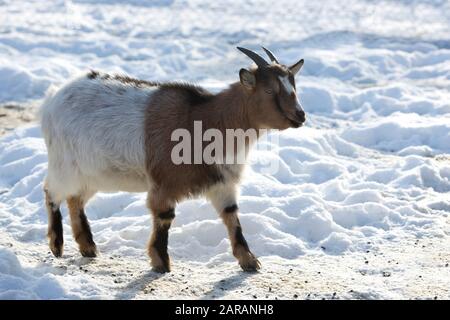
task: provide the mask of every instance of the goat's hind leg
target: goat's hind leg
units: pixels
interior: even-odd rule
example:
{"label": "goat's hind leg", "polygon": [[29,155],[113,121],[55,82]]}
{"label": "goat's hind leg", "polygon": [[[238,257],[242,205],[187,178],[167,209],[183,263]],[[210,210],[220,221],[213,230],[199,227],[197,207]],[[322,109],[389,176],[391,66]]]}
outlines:
{"label": "goat's hind leg", "polygon": [[46,207],[48,215],[48,231],[47,235],[49,240],[49,246],[51,251],[55,257],[61,257],[63,253],[63,233],[62,216],[60,210],[60,202],[55,202],[50,192],[45,186],[44,190],[45,194],[45,199]]}
{"label": "goat's hind leg", "polygon": [[70,215],[73,234],[74,237],[79,246],[80,253],[85,257],[96,257],[97,253],[96,245],[93,239],[92,233],[84,210],[84,206],[87,200],[86,197],[79,196],[72,196],[67,199],[67,203]]}

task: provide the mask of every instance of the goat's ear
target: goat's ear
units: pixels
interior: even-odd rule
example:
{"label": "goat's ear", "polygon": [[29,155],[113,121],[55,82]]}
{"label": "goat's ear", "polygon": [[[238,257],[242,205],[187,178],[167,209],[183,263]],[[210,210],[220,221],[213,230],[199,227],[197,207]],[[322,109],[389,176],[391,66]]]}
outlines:
{"label": "goat's ear", "polygon": [[242,84],[245,88],[250,89],[254,89],[256,85],[256,79],[255,75],[251,72],[243,68],[242,68],[239,73],[241,85]]}
{"label": "goat's ear", "polygon": [[296,63],[289,67],[290,71],[295,75],[299,72],[302,67],[304,63],[304,59],[302,59],[300,60]]}

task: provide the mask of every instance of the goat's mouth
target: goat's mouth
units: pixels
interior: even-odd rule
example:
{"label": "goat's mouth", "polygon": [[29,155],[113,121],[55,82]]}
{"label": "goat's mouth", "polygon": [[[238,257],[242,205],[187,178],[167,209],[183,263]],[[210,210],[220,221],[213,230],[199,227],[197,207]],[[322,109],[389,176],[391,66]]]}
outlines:
{"label": "goat's mouth", "polygon": [[302,126],[306,120],[305,114],[304,112],[300,114],[299,111],[296,116],[287,113],[283,113],[284,115],[290,123],[292,128],[298,128]]}
{"label": "goat's mouth", "polygon": [[303,125],[305,121],[305,120],[292,119],[291,117],[286,116],[286,117],[290,123],[292,128],[298,128],[302,126],[303,126]]}
{"label": "goat's mouth", "polygon": [[306,120],[304,113],[302,118],[298,118],[295,116],[289,114],[282,108],[278,99],[277,97],[276,102],[276,104],[278,109],[282,116],[284,116],[290,123],[292,128],[298,128],[302,126]]}

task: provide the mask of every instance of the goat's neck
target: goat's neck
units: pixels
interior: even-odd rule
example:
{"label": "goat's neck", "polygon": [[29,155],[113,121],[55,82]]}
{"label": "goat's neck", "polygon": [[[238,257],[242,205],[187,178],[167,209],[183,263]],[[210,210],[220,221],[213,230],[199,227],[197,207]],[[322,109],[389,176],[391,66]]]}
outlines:
{"label": "goat's neck", "polygon": [[248,112],[248,105],[250,101],[249,95],[239,83],[234,83],[228,88],[217,94],[212,101],[215,110],[214,117],[216,117],[215,122],[221,126],[220,130],[231,129],[241,129],[245,130],[252,129],[257,129],[253,124],[250,116]]}

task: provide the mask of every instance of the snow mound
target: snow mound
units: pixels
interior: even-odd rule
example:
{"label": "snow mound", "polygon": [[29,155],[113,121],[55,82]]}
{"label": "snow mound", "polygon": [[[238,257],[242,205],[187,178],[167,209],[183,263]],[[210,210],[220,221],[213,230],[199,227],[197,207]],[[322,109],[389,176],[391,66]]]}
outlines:
{"label": "snow mound", "polygon": [[401,155],[416,154],[433,156],[433,149],[437,153],[450,153],[450,123],[448,118],[437,118],[423,117],[413,114],[411,115],[397,114],[387,119],[383,119],[372,124],[358,125],[346,130],[342,136],[347,140],[369,148],[392,152],[397,152]]}
{"label": "snow mound", "polygon": [[0,248],[0,288],[3,288],[0,292],[0,299],[5,300],[47,299],[69,298],[53,274],[41,274],[38,276],[31,275],[32,271],[23,268],[15,254],[8,249]]}
{"label": "snow mound", "polygon": [[34,75],[26,69],[15,66],[3,65],[0,61],[0,101],[11,101],[24,100],[20,97],[32,98],[33,97],[40,97],[43,91],[47,89],[51,82],[49,80],[42,77],[38,77]]}

